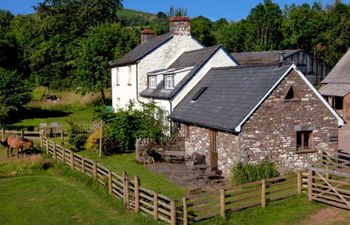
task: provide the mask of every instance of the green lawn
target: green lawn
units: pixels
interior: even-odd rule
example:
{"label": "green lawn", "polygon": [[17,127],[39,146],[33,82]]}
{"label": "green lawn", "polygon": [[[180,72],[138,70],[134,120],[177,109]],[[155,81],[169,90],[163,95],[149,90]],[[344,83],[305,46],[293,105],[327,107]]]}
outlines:
{"label": "green lawn", "polygon": [[320,210],[328,206],[318,203],[314,202],[309,202],[306,196],[304,195],[302,196],[291,197],[287,199],[275,202],[269,203],[266,208],[256,207],[237,212],[233,212],[227,220],[225,220],[218,218],[199,223],[197,224],[204,225],[210,225],[214,224],[219,225],[230,225],[228,224],[237,225],[290,225],[303,224],[302,221],[306,219],[309,215],[315,213]]}
{"label": "green lawn", "polygon": [[25,176],[18,176],[10,178],[4,178],[0,179],[0,224],[5,225],[33,225],[44,225],[97,224],[95,225],[110,224],[121,225],[128,224],[132,225],[149,224],[164,224],[159,222],[155,222],[151,217],[138,214],[125,210],[120,200],[114,199],[108,195],[106,191],[91,183],[82,181],[74,177],[62,172],[62,168],[52,168],[47,171],[35,175]]}
{"label": "green lawn", "polygon": [[135,153],[115,154],[111,156],[105,157],[101,159],[98,156],[97,152],[87,150],[78,153],[88,158],[96,161],[113,171],[121,175],[122,171],[127,171],[130,177],[138,176],[140,177],[141,185],[142,186],[152,190],[163,194],[175,199],[182,197],[186,194],[186,190],[182,187],[171,182],[167,179],[161,174],[158,174],[150,170],[141,164],[137,163]]}

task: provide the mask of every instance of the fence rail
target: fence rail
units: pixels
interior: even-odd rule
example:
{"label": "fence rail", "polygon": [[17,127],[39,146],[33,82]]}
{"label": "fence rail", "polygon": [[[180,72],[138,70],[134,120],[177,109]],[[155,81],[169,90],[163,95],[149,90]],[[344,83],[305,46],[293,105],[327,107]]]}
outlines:
{"label": "fence rail", "polygon": [[41,134],[40,139],[41,147],[45,148],[48,155],[57,160],[61,161],[73,169],[85,174],[106,188],[110,194],[119,199],[123,200],[125,207],[136,212],[142,212],[151,216],[156,220],[160,220],[168,223],[172,225],[179,224],[187,225],[188,223],[195,222],[211,218],[217,216],[225,217],[231,212],[237,211],[256,206],[260,206],[265,207],[269,202],[283,199],[298,194],[307,192],[308,182],[308,173],[299,172],[294,174],[259,181],[204,193],[188,196],[180,200],[175,200],[149,189],[142,187],[138,175],[131,179],[125,171],[120,175],[111,171],[102,165],[80,155],[50,140]]}
{"label": "fence rail", "polygon": [[252,207],[259,206],[265,207],[269,202],[283,199],[288,197],[306,192],[307,184],[304,183],[307,181],[307,173],[297,172],[299,173],[274,178],[263,180],[241,185],[235,186],[217,191],[208,192],[191,196],[185,197],[178,206],[183,208],[178,211],[178,215],[181,216],[178,220],[186,224],[203,220],[218,216],[225,217],[228,213],[241,210]]}
{"label": "fence rail", "polygon": [[136,212],[142,212],[151,215],[155,219],[164,221],[172,225],[176,225],[176,205],[174,200],[166,196],[140,186],[139,178],[135,175],[134,179],[129,178],[128,174],[125,172],[120,176],[100,164],[82,156],[48,139],[47,137],[41,136],[40,140],[41,146],[46,149],[48,155],[57,160],[63,161],[67,165],[71,167],[71,169],[76,170],[85,174],[102,185],[105,186],[109,193],[115,197],[123,200],[125,207]]}

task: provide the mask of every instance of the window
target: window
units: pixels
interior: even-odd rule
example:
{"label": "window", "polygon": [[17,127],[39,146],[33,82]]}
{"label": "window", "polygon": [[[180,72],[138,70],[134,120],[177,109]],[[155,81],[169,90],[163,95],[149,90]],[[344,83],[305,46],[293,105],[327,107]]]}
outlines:
{"label": "window", "polygon": [[334,97],[334,109],[338,110],[342,110],[343,108],[343,98],[341,97],[336,97],[338,96]]}
{"label": "window", "polygon": [[191,100],[194,101],[196,101],[204,92],[207,88],[208,87],[202,87],[193,97]]}
{"label": "window", "polygon": [[119,86],[120,86],[120,81],[119,72],[119,68],[117,68],[116,71],[116,85]]}
{"label": "window", "polygon": [[312,131],[297,131],[297,151],[308,151],[313,150],[312,141]]}
{"label": "window", "polygon": [[157,76],[149,76],[148,79],[148,83],[149,89],[155,89],[157,86]]}
{"label": "window", "polygon": [[164,75],[164,88],[167,89],[173,89],[174,87],[174,75],[172,74],[170,75]]}
{"label": "window", "polygon": [[290,86],[287,93],[285,97],[285,100],[291,100],[295,98],[294,93],[294,91],[293,86]]}
{"label": "window", "polygon": [[128,85],[131,86],[132,84],[132,70],[131,66],[129,66],[128,77]]}

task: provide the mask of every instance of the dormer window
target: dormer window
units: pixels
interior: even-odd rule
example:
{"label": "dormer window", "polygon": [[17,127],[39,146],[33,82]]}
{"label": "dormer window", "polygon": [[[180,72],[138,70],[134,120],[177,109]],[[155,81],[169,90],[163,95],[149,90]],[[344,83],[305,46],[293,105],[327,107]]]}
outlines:
{"label": "dormer window", "polygon": [[148,79],[148,85],[149,89],[156,89],[157,85],[157,76],[149,76]]}
{"label": "dormer window", "polygon": [[174,89],[174,74],[166,74],[168,75],[164,75],[164,88],[167,89]]}

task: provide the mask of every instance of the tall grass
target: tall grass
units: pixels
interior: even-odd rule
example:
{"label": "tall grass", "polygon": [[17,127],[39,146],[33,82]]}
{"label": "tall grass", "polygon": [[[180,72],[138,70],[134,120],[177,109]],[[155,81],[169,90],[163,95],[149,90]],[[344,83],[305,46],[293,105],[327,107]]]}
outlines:
{"label": "tall grass", "polygon": [[27,175],[36,174],[34,173],[39,173],[46,170],[52,166],[52,162],[48,159],[43,158],[41,155],[33,155],[33,156],[22,158],[17,159],[13,158],[3,159],[0,160],[0,178]]}
{"label": "tall grass", "polygon": [[264,179],[272,178],[273,177],[277,177],[279,174],[274,164],[267,160],[265,160],[258,164],[248,164],[240,162],[234,165],[232,169],[232,182],[237,185],[256,181]]}

